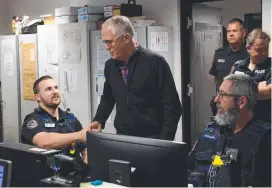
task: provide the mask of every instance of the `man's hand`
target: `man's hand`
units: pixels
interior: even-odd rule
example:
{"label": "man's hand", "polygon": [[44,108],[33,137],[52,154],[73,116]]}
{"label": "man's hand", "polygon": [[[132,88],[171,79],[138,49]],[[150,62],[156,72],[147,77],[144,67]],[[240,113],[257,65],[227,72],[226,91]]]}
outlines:
{"label": "man's hand", "polygon": [[86,132],[90,130],[87,128],[83,128],[82,130],[78,132],[79,136],[79,138],[77,138],[81,141],[79,142],[86,143]]}
{"label": "man's hand", "polygon": [[266,87],[267,85],[266,81],[263,81],[259,83],[258,86],[259,87]]}
{"label": "man's hand", "polygon": [[100,132],[102,128],[100,123],[96,121],[93,122],[88,124],[90,125],[87,127],[89,127],[89,131]]}

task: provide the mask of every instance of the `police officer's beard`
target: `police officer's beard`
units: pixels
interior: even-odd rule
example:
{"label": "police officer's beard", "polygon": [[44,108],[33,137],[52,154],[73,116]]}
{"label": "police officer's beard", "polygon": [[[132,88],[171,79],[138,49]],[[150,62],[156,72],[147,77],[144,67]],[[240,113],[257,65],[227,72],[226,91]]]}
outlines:
{"label": "police officer's beard", "polygon": [[217,113],[216,118],[215,116],[215,120],[218,124],[223,126],[228,125],[235,125],[236,120],[240,117],[240,111],[238,107],[234,107],[232,108],[231,108],[223,113]]}

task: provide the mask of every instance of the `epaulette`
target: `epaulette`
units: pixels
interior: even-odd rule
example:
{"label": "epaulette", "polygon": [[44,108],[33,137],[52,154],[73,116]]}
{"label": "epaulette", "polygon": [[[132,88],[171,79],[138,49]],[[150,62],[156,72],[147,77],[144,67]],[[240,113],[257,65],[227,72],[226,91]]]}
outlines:
{"label": "epaulette", "polygon": [[34,112],[37,113],[41,112],[41,109],[40,108],[36,108],[35,107]]}
{"label": "epaulette", "polygon": [[216,52],[219,51],[226,49],[224,48],[226,47],[221,47],[215,50]]}
{"label": "epaulette", "polygon": [[234,63],[235,66],[245,61],[243,60],[239,60]]}
{"label": "epaulette", "polygon": [[213,120],[213,121],[208,122],[206,126],[206,128],[215,127],[220,127],[217,123],[217,122]]}
{"label": "epaulette", "polygon": [[71,115],[75,115],[71,112],[70,108],[67,108],[66,113],[66,114]]}

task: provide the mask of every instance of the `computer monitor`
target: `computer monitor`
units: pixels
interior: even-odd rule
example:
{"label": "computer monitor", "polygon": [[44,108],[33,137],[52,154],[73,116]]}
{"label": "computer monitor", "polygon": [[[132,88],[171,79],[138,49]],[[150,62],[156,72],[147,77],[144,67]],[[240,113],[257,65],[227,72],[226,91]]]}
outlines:
{"label": "computer monitor", "polygon": [[133,175],[133,182],[130,186],[137,187],[188,187],[188,174],[187,170],[188,146],[184,143],[155,139],[130,136],[119,135],[103,133],[87,132],[87,140],[88,162],[91,172],[91,178],[94,180],[100,180],[109,182],[109,160],[121,160],[130,162],[132,167],[136,168],[135,172]]}
{"label": "computer monitor", "polygon": [[7,160],[0,159],[0,187],[8,187],[10,186],[11,178],[12,162]]}

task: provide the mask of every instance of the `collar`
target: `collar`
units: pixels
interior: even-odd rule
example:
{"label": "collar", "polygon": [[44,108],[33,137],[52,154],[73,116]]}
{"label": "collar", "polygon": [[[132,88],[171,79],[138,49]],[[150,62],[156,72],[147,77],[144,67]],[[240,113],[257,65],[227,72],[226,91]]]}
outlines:
{"label": "collar", "polygon": [[125,65],[123,64],[128,65],[129,62],[133,61],[133,59],[134,59],[138,56],[140,52],[142,47],[139,45],[137,45],[136,49],[133,54],[129,56],[127,61],[118,61],[119,65],[123,65],[121,66]]}
{"label": "collar", "polygon": [[[57,118],[48,113],[46,110],[39,106],[39,108],[38,108],[40,112],[44,113],[48,116],[55,121],[57,121]],[[59,108],[58,107],[59,116],[59,120],[58,121],[65,119],[66,115],[66,113],[62,110]]]}
{"label": "collar", "polygon": [[[266,64],[270,65],[271,63],[271,58],[269,57],[266,59],[261,63],[255,66],[258,68],[260,68],[264,67],[264,68],[268,65]],[[250,57],[248,57],[248,58],[243,61],[242,61],[240,65],[244,67],[248,68],[250,61]]]}
{"label": "collar", "polygon": [[234,52],[231,48],[232,47],[228,46],[228,54],[232,53],[236,53],[246,51],[246,48],[243,44],[238,50]]}

